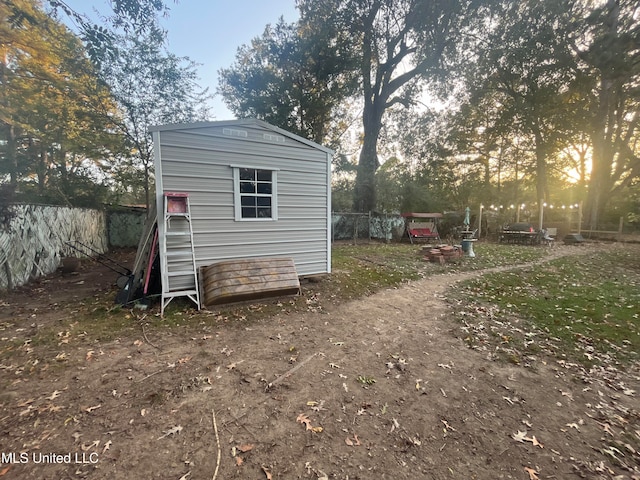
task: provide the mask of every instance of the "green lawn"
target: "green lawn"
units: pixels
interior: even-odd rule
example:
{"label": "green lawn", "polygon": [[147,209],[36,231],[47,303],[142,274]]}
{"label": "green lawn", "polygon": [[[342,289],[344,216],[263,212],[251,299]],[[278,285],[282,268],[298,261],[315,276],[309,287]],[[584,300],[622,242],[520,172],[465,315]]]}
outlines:
{"label": "green lawn", "polygon": [[[637,248],[632,250],[615,248],[597,254],[565,257],[525,269],[484,275],[483,277],[463,284],[458,297],[465,305],[460,311],[465,320],[472,317],[464,313],[480,306],[498,307],[490,312],[500,321],[508,321],[515,314],[525,322],[516,328],[525,330],[529,327],[546,334],[558,352],[586,364],[637,359],[640,347],[640,261]],[[536,342],[530,340],[530,345],[535,346]]]}

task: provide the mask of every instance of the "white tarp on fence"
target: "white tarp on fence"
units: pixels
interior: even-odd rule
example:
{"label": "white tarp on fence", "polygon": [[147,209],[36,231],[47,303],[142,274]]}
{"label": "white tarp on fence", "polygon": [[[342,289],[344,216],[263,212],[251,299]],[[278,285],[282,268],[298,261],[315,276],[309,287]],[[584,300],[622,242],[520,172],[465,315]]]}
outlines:
{"label": "white tarp on fence", "polygon": [[104,212],[98,210],[38,205],[15,205],[14,210],[15,215],[8,228],[0,227],[0,289],[13,288],[27,283],[30,279],[49,274],[56,270],[64,256],[78,256],[78,253],[64,243],[78,241],[101,253],[107,252],[108,246]]}

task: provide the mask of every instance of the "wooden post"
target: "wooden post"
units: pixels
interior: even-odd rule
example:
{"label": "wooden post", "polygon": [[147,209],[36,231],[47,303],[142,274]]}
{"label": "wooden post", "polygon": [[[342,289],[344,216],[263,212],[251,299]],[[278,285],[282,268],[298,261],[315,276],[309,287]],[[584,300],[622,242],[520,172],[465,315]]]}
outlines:
{"label": "wooden post", "polygon": [[477,234],[479,240],[480,239],[482,231],[482,224],[483,210],[483,206],[481,203],[479,210],[479,217],[478,230]]}
{"label": "wooden post", "polygon": [[619,242],[623,241],[622,240],[622,236],[623,228],[624,218],[622,215],[619,220],[619,224],[617,240]]}
{"label": "wooden post", "polygon": [[539,230],[542,230],[543,225],[544,205],[544,200],[542,199],[540,199],[539,204]]}
{"label": "wooden post", "polygon": [[358,244],[357,243],[358,231],[359,215],[357,213],[354,217],[355,221],[354,222],[354,230],[353,237],[354,245]]}
{"label": "wooden post", "polygon": [[583,203],[581,200],[578,205],[578,226],[577,233],[579,234],[581,233],[582,213],[582,209]]}

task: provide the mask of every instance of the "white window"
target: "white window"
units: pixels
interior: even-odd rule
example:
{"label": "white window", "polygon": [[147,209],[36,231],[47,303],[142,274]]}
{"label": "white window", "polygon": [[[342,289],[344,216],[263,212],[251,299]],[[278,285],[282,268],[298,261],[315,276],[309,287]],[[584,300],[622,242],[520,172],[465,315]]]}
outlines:
{"label": "white window", "polygon": [[234,194],[235,220],[277,220],[277,170],[261,168],[237,166],[232,166],[234,173]]}

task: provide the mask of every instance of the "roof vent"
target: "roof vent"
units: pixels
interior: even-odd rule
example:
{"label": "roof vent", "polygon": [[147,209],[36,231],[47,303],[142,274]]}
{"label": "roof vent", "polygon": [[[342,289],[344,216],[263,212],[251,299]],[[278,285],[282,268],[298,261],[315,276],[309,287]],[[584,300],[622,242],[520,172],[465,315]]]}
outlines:
{"label": "roof vent", "polygon": [[223,134],[225,135],[238,137],[247,138],[247,131],[229,128],[223,128]]}
{"label": "roof vent", "polygon": [[265,133],[264,132],[263,137],[264,139],[270,141],[278,143],[285,143],[285,138],[282,136],[273,134]]}

